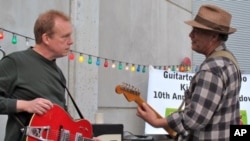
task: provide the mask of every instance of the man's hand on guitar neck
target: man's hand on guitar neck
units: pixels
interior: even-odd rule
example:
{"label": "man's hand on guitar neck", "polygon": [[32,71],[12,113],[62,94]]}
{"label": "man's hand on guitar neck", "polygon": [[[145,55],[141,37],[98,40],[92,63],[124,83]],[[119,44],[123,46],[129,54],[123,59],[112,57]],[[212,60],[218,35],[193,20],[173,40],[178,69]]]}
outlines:
{"label": "man's hand on guitar neck", "polygon": [[35,99],[30,101],[22,100],[17,100],[17,102],[16,106],[17,112],[22,112],[24,111],[30,113],[35,113],[41,115],[45,113],[53,107],[53,103],[49,100],[42,98],[37,98]]}
{"label": "man's hand on guitar neck", "polygon": [[137,107],[137,116],[142,118],[143,120],[147,122],[152,126],[158,128],[164,127],[167,126],[167,120],[164,118],[159,118],[156,113],[152,110],[148,104],[144,103],[141,104],[141,105]]}

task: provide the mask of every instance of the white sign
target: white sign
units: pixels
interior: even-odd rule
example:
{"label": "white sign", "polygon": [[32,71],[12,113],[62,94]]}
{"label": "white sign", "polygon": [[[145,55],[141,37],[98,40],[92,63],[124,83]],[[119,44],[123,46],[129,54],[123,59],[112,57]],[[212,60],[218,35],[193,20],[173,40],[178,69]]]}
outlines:
{"label": "white sign", "polygon": [[[177,72],[169,72],[165,70],[161,70],[155,69],[151,66],[149,68],[149,77],[148,86],[147,103],[156,111],[163,117],[167,117],[171,112],[177,111],[177,110],[181,104],[184,97],[184,91],[189,88],[189,84],[194,74],[195,73]],[[240,106],[243,124],[249,124],[250,120],[250,116],[247,116],[247,113],[250,113],[250,92],[248,92],[248,91],[250,87],[250,74],[243,74],[242,77],[242,85],[240,93]],[[150,125],[147,123],[145,123],[145,134],[167,134],[167,132],[162,128],[155,128]]]}

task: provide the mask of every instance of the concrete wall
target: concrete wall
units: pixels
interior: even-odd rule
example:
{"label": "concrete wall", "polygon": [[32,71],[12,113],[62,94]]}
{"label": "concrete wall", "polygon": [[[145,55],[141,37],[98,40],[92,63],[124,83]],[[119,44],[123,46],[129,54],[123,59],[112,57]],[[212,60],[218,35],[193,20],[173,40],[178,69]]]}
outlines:
{"label": "concrete wall", "polygon": [[[73,0],[67,1],[53,0],[55,1],[44,0],[40,2],[31,0],[22,1],[10,0],[6,1],[0,0],[0,26],[10,30],[33,38],[33,24],[38,15],[42,12],[52,8],[61,10],[67,13],[71,16],[74,27],[74,37],[75,41],[72,49],[76,51],[113,60],[126,62],[130,64],[161,65],[178,65],[184,57],[191,57],[190,41],[188,36],[190,29],[183,21],[191,19],[191,0],[114,0]],[[122,82],[126,82],[140,88],[142,97],[146,99],[148,78],[148,70],[144,73],[114,69],[110,67],[104,69],[103,65],[96,66],[94,62],[96,57],[93,57],[93,64],[84,63],[80,63],[76,60],[70,62],[67,57],[56,60],[62,69],[68,81],[68,87],[84,116],[93,123],[95,122],[95,113],[100,112],[104,114],[104,123],[119,123],[124,124],[124,130],[137,134],[144,134],[144,122],[136,116],[136,104],[127,102],[123,96],[115,93],[115,86]],[[26,49],[25,40],[21,37],[17,45],[10,44],[11,34],[6,33],[6,38],[0,42],[0,46],[8,53],[19,50]],[[70,100],[68,99],[70,114],[75,118],[79,118],[77,113]],[[0,115],[0,126],[5,127],[6,116]],[[0,140],[3,140],[4,132],[4,127],[0,131]],[[77,58],[80,54],[75,54]],[[85,56],[86,61],[89,56]],[[35,43],[31,41],[31,45]]]}
{"label": "concrete wall", "polygon": [[[185,25],[183,21],[191,19],[191,15],[190,11],[192,2],[188,1],[172,0],[174,1],[158,0],[104,0],[100,2],[99,50],[100,56],[110,57],[110,59],[128,62],[131,64],[142,64],[158,66],[180,64],[181,60],[186,56],[191,57],[190,40],[188,36],[190,30],[189,26]],[[146,73],[126,71],[125,70],[121,71],[117,69],[100,67],[99,69],[98,92],[98,107],[99,111],[104,113],[104,121],[108,123],[124,123],[124,130],[137,134],[144,134],[144,121],[136,116],[136,104],[133,102],[129,103],[123,95],[117,95],[114,90],[116,85],[126,82],[131,84],[140,89],[141,95],[146,100],[148,79],[148,68]]]}

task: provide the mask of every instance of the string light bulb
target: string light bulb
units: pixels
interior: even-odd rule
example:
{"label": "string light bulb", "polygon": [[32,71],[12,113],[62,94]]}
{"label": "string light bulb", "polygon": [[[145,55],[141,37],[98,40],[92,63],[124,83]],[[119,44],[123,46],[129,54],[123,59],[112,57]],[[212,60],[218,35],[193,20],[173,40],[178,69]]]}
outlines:
{"label": "string light bulb", "polygon": [[146,71],[146,66],[144,64],[142,71],[144,74]]}
{"label": "string light bulb", "polygon": [[171,66],[168,66],[168,69],[166,70],[171,71]]}
{"label": "string light bulb", "polygon": [[74,56],[75,57],[73,52],[72,51],[69,55],[69,60],[74,60]]}
{"label": "string light bulb", "polygon": [[116,61],[112,60],[112,68],[115,68],[116,67],[115,62]]}
{"label": "string light bulb", "polygon": [[125,70],[129,70],[129,65],[130,64],[126,63]]}
{"label": "string light bulb", "polygon": [[140,65],[138,65],[136,70],[138,71],[136,72],[140,72]]}
{"label": "string light bulb", "polygon": [[98,66],[100,66],[100,59],[101,58],[97,57],[96,64]]}
{"label": "string light bulb", "polygon": [[29,40],[26,36],[26,46],[29,47],[30,47]]}
{"label": "string light bulb", "polygon": [[174,71],[172,72],[176,71],[176,69],[174,65],[173,65],[171,69],[171,71]]}
{"label": "string light bulb", "polygon": [[0,29],[0,39],[3,39],[4,38],[4,34],[2,29]]}
{"label": "string light bulb", "polygon": [[120,62],[119,61],[118,69],[121,70],[123,69],[122,63]]}
{"label": "string light bulb", "polygon": [[91,55],[89,55],[88,62],[88,64],[92,64],[92,59]]}
{"label": "string light bulb", "polygon": [[176,65],[175,67],[175,71],[177,71],[178,73],[179,69],[179,65]]}
{"label": "string light bulb", "polygon": [[13,34],[12,38],[11,42],[12,40],[12,44],[16,44],[17,42],[17,38],[15,34]]}
{"label": "string light bulb", "polygon": [[181,72],[185,72],[185,66],[184,65],[180,65],[179,68],[180,73]]}
{"label": "string light bulb", "polygon": [[164,70],[167,70],[167,66],[164,66]]}
{"label": "string light bulb", "polygon": [[80,53],[80,55],[78,59],[78,60],[80,63],[84,62],[84,57],[82,53]]}
{"label": "string light bulb", "polygon": [[105,67],[107,68],[108,66],[108,61],[109,60],[105,59],[104,66]]}
{"label": "string light bulb", "polygon": [[132,73],[133,72],[135,71],[135,65],[133,63],[130,69]]}

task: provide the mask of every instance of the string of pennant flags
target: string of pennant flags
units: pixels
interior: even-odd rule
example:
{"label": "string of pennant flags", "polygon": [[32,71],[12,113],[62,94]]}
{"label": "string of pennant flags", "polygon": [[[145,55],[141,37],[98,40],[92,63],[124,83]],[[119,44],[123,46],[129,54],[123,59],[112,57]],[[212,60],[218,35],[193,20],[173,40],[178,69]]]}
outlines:
{"label": "string of pennant flags", "polygon": [[[150,65],[142,64],[140,64],[122,61],[99,56],[78,51],[74,50],[70,50],[70,52],[67,58],[71,61],[77,61],[80,63],[86,62],[89,64],[94,64],[97,66],[102,66],[106,68],[110,67],[114,69],[116,68],[119,70],[124,70],[134,72],[140,72],[145,73]],[[187,57],[185,57],[181,63],[177,65],[167,65],[157,66],[151,65],[156,69],[165,70],[169,71],[186,72],[190,72],[192,71],[191,60]],[[18,42],[18,36],[26,39],[26,46],[30,46],[29,45],[30,40],[34,40],[33,38],[14,32],[0,27],[0,40],[4,40],[4,33],[6,32],[12,34],[11,43],[13,44],[17,44]],[[0,44],[0,52],[5,55],[5,53]],[[193,66],[195,73],[198,69],[198,66]]]}

